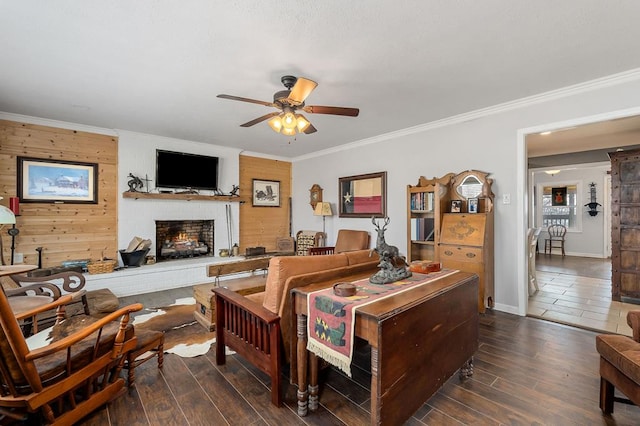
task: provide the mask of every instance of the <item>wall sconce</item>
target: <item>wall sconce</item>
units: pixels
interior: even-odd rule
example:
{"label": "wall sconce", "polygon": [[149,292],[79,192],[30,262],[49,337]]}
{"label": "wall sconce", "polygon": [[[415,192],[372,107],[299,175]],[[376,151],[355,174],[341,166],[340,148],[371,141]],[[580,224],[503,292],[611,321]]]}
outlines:
{"label": "wall sconce", "polygon": [[596,216],[598,213],[597,207],[602,205],[596,202],[596,184],[593,182],[589,184],[590,188],[590,202],[584,205],[590,209],[586,212],[588,212],[590,216]]}

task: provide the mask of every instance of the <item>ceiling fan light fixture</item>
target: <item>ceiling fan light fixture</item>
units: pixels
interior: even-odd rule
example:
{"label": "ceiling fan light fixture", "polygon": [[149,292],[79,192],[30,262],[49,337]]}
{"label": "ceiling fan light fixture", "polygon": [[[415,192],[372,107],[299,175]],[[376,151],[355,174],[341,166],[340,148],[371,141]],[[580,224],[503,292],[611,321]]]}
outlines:
{"label": "ceiling fan light fixture", "polygon": [[289,136],[293,136],[296,134],[295,127],[290,129],[291,128],[283,127],[281,131],[282,134]]}
{"label": "ceiling fan light fixture", "polygon": [[295,115],[291,112],[286,112],[282,118],[282,124],[285,129],[295,129],[297,122]]}
{"label": "ceiling fan light fixture", "polygon": [[303,132],[307,129],[310,124],[310,122],[304,117],[300,114],[296,114],[296,121],[297,119],[296,125],[298,129],[299,132]]}
{"label": "ceiling fan light fixture", "polygon": [[269,126],[277,133],[281,133],[280,132],[283,126],[282,124],[282,120],[280,116],[275,116],[268,121]]}

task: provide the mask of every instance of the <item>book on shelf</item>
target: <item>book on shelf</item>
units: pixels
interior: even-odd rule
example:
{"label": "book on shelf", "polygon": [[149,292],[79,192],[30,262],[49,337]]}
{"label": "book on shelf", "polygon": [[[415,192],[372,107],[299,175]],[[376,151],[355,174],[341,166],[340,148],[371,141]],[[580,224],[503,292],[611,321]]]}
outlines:
{"label": "book on shelf", "polygon": [[410,195],[410,209],[416,211],[433,211],[434,205],[434,192],[417,192]]}
{"label": "book on shelf", "polygon": [[416,241],[434,241],[434,218],[411,218],[411,240]]}

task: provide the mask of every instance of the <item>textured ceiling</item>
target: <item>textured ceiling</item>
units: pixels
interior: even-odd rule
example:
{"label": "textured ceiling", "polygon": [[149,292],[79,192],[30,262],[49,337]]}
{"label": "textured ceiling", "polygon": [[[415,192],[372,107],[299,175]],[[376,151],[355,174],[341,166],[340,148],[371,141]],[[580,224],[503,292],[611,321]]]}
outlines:
{"label": "textured ceiling", "polygon": [[[640,2],[588,0],[478,0],[360,1],[258,0],[126,1],[68,0],[53,2],[3,1],[0,5],[0,111],[204,142],[284,157],[295,157],[485,107],[640,67]],[[220,93],[271,101],[274,92],[283,89],[279,78],[286,74],[308,77],[320,83],[306,104],[359,107],[359,118],[307,114],[318,133],[291,138],[275,134],[265,122],[246,129],[238,125],[272,111],[267,107],[215,98]]]}

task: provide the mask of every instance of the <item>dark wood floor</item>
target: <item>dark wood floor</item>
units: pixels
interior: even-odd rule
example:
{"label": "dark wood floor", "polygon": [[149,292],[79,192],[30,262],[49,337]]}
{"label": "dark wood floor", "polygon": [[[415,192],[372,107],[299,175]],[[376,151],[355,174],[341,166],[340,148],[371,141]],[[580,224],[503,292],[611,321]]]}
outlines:
{"label": "dark wood floor", "polygon": [[[598,407],[598,356],[594,346],[595,333],[535,319],[498,312],[489,312],[481,316],[480,346],[475,358],[475,372],[472,379],[462,383],[455,375],[406,423],[412,425],[508,424],[513,425],[535,424],[554,425],[640,425],[640,408],[616,403],[613,417],[603,417]],[[321,406],[319,411],[301,419],[296,414],[295,386],[285,385],[285,406],[279,409],[270,404],[269,379],[238,356],[229,356],[226,366],[215,366],[213,347],[207,355],[189,359],[170,354],[166,356],[164,367],[160,372],[153,361],[143,364],[137,371],[137,385],[127,393],[84,420],[83,425],[184,425],[190,424],[217,425],[233,424],[242,425],[365,425],[369,423],[368,372],[355,368],[353,381],[331,369],[325,371],[320,397]],[[366,367],[366,349],[361,349],[356,358]]]}

